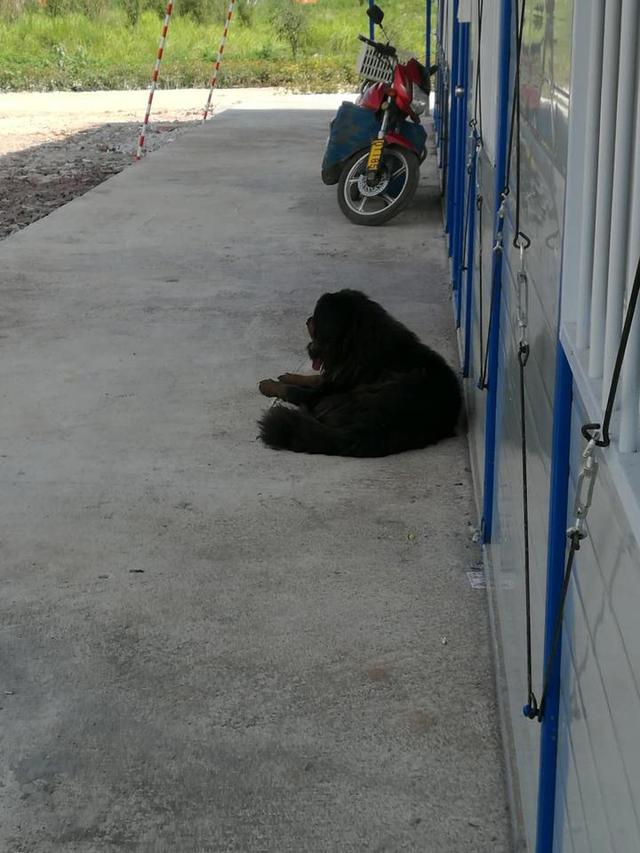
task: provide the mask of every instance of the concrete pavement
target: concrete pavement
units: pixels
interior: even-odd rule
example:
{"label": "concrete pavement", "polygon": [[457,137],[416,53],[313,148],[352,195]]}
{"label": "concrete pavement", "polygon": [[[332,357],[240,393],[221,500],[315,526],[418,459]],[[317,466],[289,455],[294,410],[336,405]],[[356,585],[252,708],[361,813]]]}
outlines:
{"label": "concrete pavement", "polygon": [[129,851],[192,853],[203,851],[419,851],[453,853],[509,851],[508,822],[484,592],[471,589],[466,574],[481,557],[468,528],[474,520],[466,443],[463,436],[424,451],[378,460],[348,460],[274,453],[256,442],[256,420],[266,404],[255,388],[259,379],[299,367],[306,344],[304,322],[320,292],[344,286],[361,287],[456,362],[435,172],[431,159],[415,205],[386,227],[366,230],[347,223],[318,174],[330,111],[281,109],[228,112],[0,244],[1,291],[0,622],[0,849],[25,853]]}

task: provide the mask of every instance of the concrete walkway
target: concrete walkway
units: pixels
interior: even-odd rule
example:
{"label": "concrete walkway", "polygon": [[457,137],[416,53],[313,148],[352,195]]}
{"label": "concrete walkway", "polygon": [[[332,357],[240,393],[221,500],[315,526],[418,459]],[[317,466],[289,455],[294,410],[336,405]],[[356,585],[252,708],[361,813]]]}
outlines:
{"label": "concrete walkway", "polygon": [[304,322],[320,292],[345,286],[362,288],[456,361],[433,161],[414,207],[382,229],[357,229],[338,213],[334,189],[323,186],[318,175],[330,111],[273,109],[266,112],[231,110],[0,245],[1,424],[0,850],[32,853],[127,851],[186,853],[205,851],[427,851],[431,853],[498,852],[510,849],[484,592],[471,589],[466,574],[480,558],[469,531],[473,516],[466,443],[462,436],[432,449],[381,460],[347,460],[269,452],[256,441],[256,420],[265,405],[256,388],[258,379],[299,367],[306,341]]}

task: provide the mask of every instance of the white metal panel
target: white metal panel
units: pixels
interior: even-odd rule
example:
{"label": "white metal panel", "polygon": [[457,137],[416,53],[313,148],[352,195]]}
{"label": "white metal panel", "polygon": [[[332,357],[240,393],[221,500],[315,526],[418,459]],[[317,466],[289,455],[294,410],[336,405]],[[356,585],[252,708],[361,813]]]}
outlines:
{"label": "white metal panel", "polygon": [[610,225],[610,242],[605,331],[603,377],[603,409],[606,402],[620,340],[624,294],[626,282],[630,191],[630,176],[632,172],[633,156],[636,141],[633,135],[635,98],[634,87],[625,84],[625,80],[637,81],[636,58],[638,46],[638,0],[622,0],[622,25],[620,38],[619,79],[616,113],[616,129],[614,154],[612,210]]}
{"label": "white metal panel", "polygon": [[[545,82],[554,78],[553,56],[569,68],[570,45],[560,45],[547,17],[542,42],[525,47],[527,69],[522,82],[526,96],[526,111],[523,117],[523,180],[522,223],[533,242],[526,259],[530,280],[529,328],[532,351],[527,370],[527,425],[529,437],[528,458],[532,568],[534,675],[536,686],[541,682],[549,472],[556,322],[563,210],[565,155],[558,140],[566,137],[567,114],[565,94]],[[490,558],[493,594],[498,615],[499,640],[503,656],[521,799],[529,848],[535,847],[540,727],[523,718],[521,708],[526,699],[526,667],[521,472],[514,295],[512,267],[519,260],[511,250],[506,252],[501,314],[501,334],[496,473],[496,505]],[[485,0],[481,55],[481,66],[484,148],[480,160],[480,181],[483,198],[484,296],[483,339],[486,343],[491,277],[496,141],[500,4],[494,0]],[[482,415],[486,393],[474,389],[480,369],[479,352],[478,272],[475,268],[473,306],[473,377],[468,386],[471,401],[472,447],[476,477],[482,466],[484,430]],[[560,32],[569,32],[570,2],[559,0]],[[477,29],[472,22],[472,64],[477,56]],[[510,218],[505,225],[505,246],[510,246]]]}
{"label": "white metal panel", "polygon": [[592,379],[602,377],[604,354],[605,320],[608,266],[610,245],[610,229],[613,182],[613,161],[616,130],[616,105],[618,81],[618,62],[620,35],[621,0],[607,0],[604,12],[603,68],[602,77],[602,91],[598,151],[598,168],[593,267],[591,295],[590,323],[589,374]]}
{"label": "white metal panel", "polygon": [[[499,440],[496,509],[492,551],[497,599],[500,611],[500,627],[518,765],[520,769],[520,785],[526,833],[530,847],[534,848],[536,825],[538,757],[540,730],[523,717],[521,709],[526,700],[525,602],[524,581],[524,545],[522,519],[522,478],[520,452],[520,422],[518,401],[517,330],[515,319],[515,296],[512,271],[508,268],[504,280],[503,295],[499,425]],[[535,651],[533,666],[534,685],[539,685],[542,678],[540,653],[543,647],[547,522],[547,511],[549,496],[549,463],[551,439],[551,399],[553,395],[553,371],[548,369],[547,357],[553,358],[553,333],[549,328],[533,266],[529,266],[529,328],[532,351],[526,368],[529,502],[529,523],[531,550],[532,645]]]}
{"label": "white metal panel", "polygon": [[[638,449],[640,385],[640,313],[637,313],[632,325],[631,332],[627,348],[622,375],[621,402],[620,437],[619,449],[622,454],[637,453]],[[634,231],[629,246],[640,247],[640,228],[636,238]],[[630,271],[630,275],[634,276],[635,266]],[[635,258],[633,262],[637,263],[639,259]]]}
{"label": "white metal panel", "polygon": [[[577,837],[576,818],[582,837],[590,839],[591,847],[577,848],[626,852],[640,849],[640,740],[637,736],[637,721],[640,715],[640,634],[637,615],[640,608],[640,548],[629,527],[607,464],[607,454],[600,453],[601,466],[588,523],[588,537],[582,544],[576,563],[570,594],[571,605],[566,613],[562,689],[563,712],[559,737],[560,753],[567,756],[568,764],[559,780],[557,807],[570,798],[564,796],[575,780],[580,785],[583,808],[572,816],[572,834]],[[573,471],[579,468],[579,457],[584,445],[579,428],[587,414],[579,405],[573,416]]]}
{"label": "white metal panel", "polygon": [[[624,260],[627,294],[640,249],[640,155],[634,151],[640,132],[640,109],[633,134],[628,132],[622,114],[632,97],[640,100],[640,71],[635,53],[630,61],[631,35],[622,31],[622,57],[616,47],[622,2],[629,11],[629,0],[607,0],[605,96],[601,104],[598,59],[603,54],[604,4],[601,0],[581,0],[575,6],[571,91],[571,121],[568,162],[563,164],[556,141],[563,116],[554,106],[556,78],[547,63],[564,48],[559,39],[570,31],[566,24],[571,6],[562,0],[526,12],[543,14],[545,36],[538,55],[533,48],[525,58],[530,87],[540,80],[540,97],[526,103],[523,119],[523,184],[527,189],[521,221],[533,244],[526,257],[530,281],[530,339],[533,347],[527,375],[531,527],[533,548],[534,672],[539,686],[543,612],[555,321],[563,214],[563,167],[567,167],[567,211],[563,248],[563,320],[575,342],[576,324],[582,316],[583,366],[589,357],[590,321],[598,319],[603,350],[608,281],[622,268],[614,240],[628,228],[628,257]],[[619,471],[640,475],[640,464],[623,462],[612,447],[602,455],[602,475],[590,517],[590,537],[580,551],[566,620],[556,818],[556,844],[560,853],[599,853],[640,851],[640,739],[636,735],[640,712],[640,551],[628,511],[633,489]],[[534,848],[539,728],[521,717],[525,676],[522,509],[512,280],[507,269],[514,262],[507,252],[501,321],[501,370],[496,469],[496,511],[491,555],[493,582],[528,841]],[[496,104],[498,44],[497,5],[486,0],[482,52],[484,141],[482,186],[488,210],[492,204],[493,122],[486,117]],[[640,370],[640,321],[638,317],[623,377],[622,418],[629,416],[628,434],[637,437]],[[584,396],[590,413],[578,408],[572,426],[574,442],[573,476],[581,446],[580,423],[598,416],[603,383],[589,383],[579,362],[575,360],[577,405]],[[472,425],[476,475],[481,466],[484,394],[472,390]],[[603,281],[600,306],[590,312],[593,257],[603,272],[593,271],[593,281]],[[479,371],[476,270],[474,297],[474,385]],[[488,315],[490,254],[487,249],[489,233],[485,214],[485,319]],[[626,163],[630,204],[613,187],[620,187]],[[624,21],[637,34],[637,8]],[[605,148],[598,163],[599,136],[606,135]],[[545,137],[544,121],[551,116],[549,138]],[[491,64],[495,73],[492,89],[488,85]],[[630,157],[636,156],[631,183]],[[618,60],[621,90],[617,95]]]}
{"label": "white metal panel", "polygon": [[[553,6],[547,4],[527,7],[521,76],[521,227],[531,239],[531,246],[524,254],[529,287],[528,337],[531,349],[526,369],[526,408],[531,578],[533,673],[535,690],[539,693],[543,644],[545,594],[554,367],[561,257],[568,123],[567,98],[570,46],[560,35],[570,35],[571,3],[560,0]],[[526,701],[526,658],[523,512],[518,369],[514,279],[519,263],[518,253],[511,247],[515,174],[513,169],[504,238],[498,427],[498,445],[496,457],[496,505],[491,552],[500,620],[500,639],[504,657],[528,849],[535,849],[538,796],[539,728],[523,717],[521,708]]]}
{"label": "white metal panel", "polygon": [[[562,683],[571,683],[571,689],[564,692],[561,700],[560,717],[560,727],[563,734],[559,741],[559,754],[564,757],[558,769],[556,809],[560,809],[563,801],[566,809],[565,826],[556,826],[556,832],[563,831],[569,834],[575,847],[579,850],[608,853],[612,850],[607,817],[604,806],[598,770],[585,720],[585,705],[577,683],[571,675],[581,664],[588,652],[588,639],[584,628],[584,621],[578,618],[578,627],[572,627],[577,639],[573,646],[568,631],[563,634],[563,652]],[[576,620],[570,615],[573,607],[569,606],[566,621],[572,623]]]}
{"label": "white metal panel", "polygon": [[[560,728],[568,734],[560,739],[559,746],[560,763],[558,768],[556,808],[560,810],[563,800],[566,810],[564,827],[556,826],[556,832],[561,829],[569,833],[575,849],[603,853],[609,853],[611,849],[607,818],[601,793],[597,767],[593,754],[585,721],[584,704],[577,684],[573,681],[571,690],[564,693],[561,700],[560,717]],[[574,626],[573,631],[584,639],[582,645],[572,646],[569,632],[565,632],[563,639],[562,681],[570,680],[572,672],[583,658],[587,647],[585,631],[577,631]],[[571,604],[569,605],[566,622],[572,625],[574,621]],[[579,776],[577,758],[581,763]]]}
{"label": "white metal panel", "polygon": [[[584,22],[589,21],[588,52],[576,51],[581,42],[574,36],[574,74],[572,78],[572,106],[571,123],[579,121],[578,115],[585,115],[584,138],[577,134],[572,141],[571,156],[576,148],[582,153],[583,168],[581,197],[568,199],[572,222],[574,218],[581,221],[578,263],[578,279],[582,284],[577,290],[578,315],[577,320],[577,349],[587,349],[589,342],[591,287],[595,230],[595,208],[597,183],[598,141],[600,122],[600,108],[602,93],[602,44],[604,29],[604,18],[601,2],[590,0],[590,10],[576,15],[574,35],[580,34],[584,40]],[[589,60],[587,64],[581,61],[582,57]],[[567,189],[573,191],[571,183]],[[572,270],[574,266],[564,269]],[[586,81],[586,93],[584,87]]]}
{"label": "white metal panel", "polygon": [[453,52],[453,35],[454,13],[454,0],[445,0],[446,3],[445,8],[445,39],[442,40],[445,45],[446,57],[449,68],[451,67]]}
{"label": "white metal panel", "polygon": [[[608,0],[604,7],[600,0],[590,0],[578,8],[574,28],[574,44],[589,43],[589,52],[575,52],[571,107],[570,147],[563,266],[562,334],[574,373],[581,384],[586,376],[590,387],[586,395],[590,420],[601,420],[619,344],[622,324],[640,250],[640,75],[637,47],[640,37],[640,10],[637,0]],[[627,350],[610,433],[622,454],[636,453],[640,445],[640,317],[634,323]],[[636,506],[632,513],[640,517],[640,473],[635,459],[619,462],[625,481],[619,488],[632,496]],[[603,26],[605,67],[600,81],[596,69],[600,52],[592,53],[602,38]]]}
{"label": "white metal panel", "polygon": [[[470,427],[470,445],[475,481],[480,490],[484,475],[484,456],[486,391],[477,389],[477,380],[481,374],[483,361],[486,356],[486,347],[490,309],[493,226],[494,194],[494,170],[483,148],[478,155],[477,174],[480,195],[482,196],[482,216],[476,211],[476,230],[474,250],[474,270],[473,283],[470,379],[467,385],[467,402]],[[480,264],[482,268],[482,293],[480,289]],[[482,235],[480,235],[480,223],[482,223]],[[480,246],[484,249],[480,258]]]}
{"label": "white metal panel", "polygon": [[[639,415],[640,401],[640,315],[634,321],[629,341],[622,375],[620,432],[619,447],[621,453],[630,453],[638,450]],[[630,221],[629,225],[626,291],[628,295],[631,288],[640,251],[640,152],[636,145],[634,152],[633,177],[632,183]],[[637,62],[635,91],[636,95],[635,116],[635,126],[632,139],[636,142],[640,139],[640,63]]]}
{"label": "white metal panel", "polygon": [[461,23],[470,23],[472,19],[472,0],[459,0],[458,7],[458,21]]}
{"label": "white metal panel", "polygon": [[[481,90],[483,134],[483,141],[486,152],[491,164],[495,166],[496,154],[497,95],[498,89],[499,38],[500,34],[501,6],[500,0],[484,0],[482,26],[481,63]],[[477,26],[473,26],[472,48],[473,56],[477,56]]]}

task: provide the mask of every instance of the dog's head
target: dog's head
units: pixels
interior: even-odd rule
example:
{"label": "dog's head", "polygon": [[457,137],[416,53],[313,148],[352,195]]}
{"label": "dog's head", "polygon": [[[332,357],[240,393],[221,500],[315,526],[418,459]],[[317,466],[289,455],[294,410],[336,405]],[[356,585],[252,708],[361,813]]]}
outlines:
{"label": "dog's head", "polygon": [[378,307],[363,294],[357,291],[345,289],[334,293],[326,293],[318,300],[313,315],[306,320],[307,329],[311,338],[307,348],[314,369],[323,371],[329,377],[342,373],[348,365],[352,367],[359,361],[360,344],[363,334],[363,324],[374,306]]}

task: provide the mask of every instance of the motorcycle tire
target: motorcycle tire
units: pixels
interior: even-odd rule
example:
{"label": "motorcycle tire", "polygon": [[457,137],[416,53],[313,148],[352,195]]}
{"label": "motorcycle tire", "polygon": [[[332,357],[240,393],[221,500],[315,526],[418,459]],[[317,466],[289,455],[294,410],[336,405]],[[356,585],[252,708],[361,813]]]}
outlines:
{"label": "motorcycle tire", "polygon": [[379,225],[385,223],[394,217],[410,203],[414,196],[418,185],[420,164],[417,155],[402,146],[392,144],[384,147],[382,160],[383,166],[387,168],[388,187],[392,189],[394,195],[382,192],[378,195],[361,195],[358,183],[360,176],[365,174],[368,150],[354,155],[346,162],[341,172],[337,190],[338,201],[341,211],[352,222],[359,225]]}

